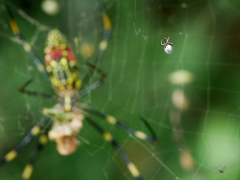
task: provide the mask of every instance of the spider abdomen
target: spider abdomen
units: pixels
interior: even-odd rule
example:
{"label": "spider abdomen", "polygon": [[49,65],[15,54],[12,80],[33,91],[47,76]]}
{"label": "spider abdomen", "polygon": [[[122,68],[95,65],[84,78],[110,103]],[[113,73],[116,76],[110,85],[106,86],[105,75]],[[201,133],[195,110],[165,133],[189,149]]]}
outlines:
{"label": "spider abdomen", "polygon": [[81,85],[81,81],[79,77],[80,74],[77,67],[77,60],[72,49],[69,45],[64,35],[57,29],[54,29],[49,32],[46,42],[45,55],[45,59],[46,69],[48,73],[50,81],[55,88],[60,91],[72,90],[73,89],[80,89]]}
{"label": "spider abdomen", "polygon": [[168,54],[172,54],[173,50],[173,46],[171,44],[167,44],[164,49],[164,51]]}

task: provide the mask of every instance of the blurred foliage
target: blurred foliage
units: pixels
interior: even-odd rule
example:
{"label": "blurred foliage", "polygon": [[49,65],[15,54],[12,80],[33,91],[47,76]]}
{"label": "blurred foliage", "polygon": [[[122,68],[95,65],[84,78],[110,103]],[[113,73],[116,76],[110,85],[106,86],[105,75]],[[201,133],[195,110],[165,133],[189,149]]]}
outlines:
{"label": "blurred foliage", "polygon": [[[136,139],[119,129],[100,122],[101,126],[108,130],[126,150],[132,161],[136,164],[145,180],[171,179],[220,180],[239,179],[239,135],[239,121],[240,85],[239,81],[240,71],[239,53],[240,49],[240,5],[239,1],[206,1],[198,0],[188,1],[165,0],[115,1],[105,0],[106,8],[112,23],[112,32],[108,47],[100,67],[107,72],[107,79],[104,85],[80,100],[108,114],[114,115],[133,128],[149,133],[138,118],[143,115],[153,127],[160,141],[159,145],[153,145]],[[17,89],[29,79],[34,80],[29,89],[52,94],[53,90],[48,86],[28,55],[24,51],[14,37],[9,25],[9,18],[2,0],[0,6],[0,81],[1,85],[0,96],[0,157],[4,156],[8,151],[17,146],[30,129],[42,116],[43,107],[52,107],[56,102],[28,96],[18,93]],[[48,16],[41,8],[41,1],[21,0],[10,0],[10,7],[24,36],[30,43],[40,59],[44,59],[44,48],[47,31],[42,27],[58,28],[65,34],[76,53],[79,60],[79,66],[83,76],[87,69],[82,62],[87,61],[93,62],[103,33],[102,16],[102,9],[98,0],[59,0],[60,12],[57,16]],[[81,145],[76,153],[66,157],[59,155],[55,149],[55,142],[49,142],[39,156],[31,179],[36,180],[44,179],[49,180],[74,179],[94,180],[119,179],[133,179],[119,155],[85,122],[84,127],[80,133]],[[0,168],[0,180],[19,180],[24,167],[36,143],[37,138],[13,161]],[[181,68],[193,73],[194,79],[192,83],[184,85],[176,85],[168,83],[168,76]],[[188,108],[183,111],[176,108],[172,102],[172,93],[177,88],[184,92],[188,103]],[[170,42],[175,42],[173,55],[169,55],[164,52],[161,45],[161,41],[166,35],[166,31],[170,36]],[[94,54],[88,58],[81,55],[81,46],[87,43],[94,47]],[[226,167],[223,174],[218,172],[222,165]],[[193,165],[189,169],[186,165],[190,160]],[[27,14],[22,14],[19,9]]]}

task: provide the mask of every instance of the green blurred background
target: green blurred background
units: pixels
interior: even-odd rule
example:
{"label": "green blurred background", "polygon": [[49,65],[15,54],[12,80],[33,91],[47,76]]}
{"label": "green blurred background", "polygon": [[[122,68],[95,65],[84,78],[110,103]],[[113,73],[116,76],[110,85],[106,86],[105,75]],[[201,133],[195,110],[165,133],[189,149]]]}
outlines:
{"label": "green blurred background", "polygon": [[[138,118],[144,116],[153,128],[161,142],[157,145],[153,145],[130,136],[122,130],[99,121],[100,125],[113,134],[116,139],[123,147],[131,159],[137,166],[145,180],[171,180],[178,179],[211,180],[240,179],[240,149],[239,136],[240,74],[240,2],[236,0],[229,1],[213,0],[185,0],[155,0],[105,0],[105,5],[112,24],[112,32],[108,47],[102,60],[101,66],[107,73],[107,79],[104,85],[80,100],[95,108],[119,118],[133,128],[149,133],[147,129]],[[57,102],[29,96],[18,93],[17,89],[30,78],[34,80],[29,89],[52,94],[54,93],[37,70],[34,64],[14,37],[9,25],[9,18],[2,0],[0,6],[0,157],[4,157],[6,153],[18,145],[31,128],[42,116],[42,107],[51,107]],[[101,39],[103,31],[103,26],[101,17],[102,9],[98,0],[59,0],[60,12],[55,16],[49,16],[41,8],[42,1],[20,0],[10,0],[10,6],[22,33],[41,59],[44,59],[43,51],[48,28],[57,28],[65,34],[76,53],[79,60],[79,66],[83,76],[87,69],[82,62],[87,61],[93,62],[96,56],[96,50]],[[133,179],[118,153],[108,144],[98,134],[88,123],[84,122],[84,127],[80,133],[81,145],[76,153],[68,156],[60,156],[55,149],[55,142],[49,142],[39,156],[31,179],[36,180],[74,179],[93,180],[112,180]],[[36,139],[13,161],[0,168],[0,180],[18,180],[38,139]],[[168,79],[170,74],[183,68],[192,74],[194,80],[190,83],[183,85],[171,84]],[[173,92],[177,89],[184,93],[188,101],[188,105],[183,111],[176,107],[172,101]],[[166,31],[171,37],[169,42],[175,42],[173,55],[169,55],[164,52],[161,45],[161,39],[167,36]],[[81,54],[80,48],[89,43],[94,49],[94,54],[87,58]],[[223,165],[224,173],[218,173]]]}

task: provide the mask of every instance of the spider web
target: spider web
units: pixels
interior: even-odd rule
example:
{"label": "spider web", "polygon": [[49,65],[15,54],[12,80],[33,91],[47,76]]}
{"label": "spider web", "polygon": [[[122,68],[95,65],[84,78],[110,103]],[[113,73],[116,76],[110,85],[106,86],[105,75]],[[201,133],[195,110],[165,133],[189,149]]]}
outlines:
{"label": "spider web", "polygon": [[[196,0],[160,1],[146,0],[124,1],[105,1],[108,14],[112,23],[112,32],[108,46],[101,63],[101,68],[107,72],[107,79],[104,85],[80,100],[101,111],[113,115],[135,129],[150,133],[138,117],[144,116],[153,128],[160,142],[157,146],[134,138],[120,129],[99,121],[100,125],[110,132],[126,151],[130,159],[136,164],[145,180],[202,179],[212,179],[231,180],[240,178],[239,168],[240,162],[239,124],[240,86],[239,80],[240,70],[239,55],[240,43],[240,12],[240,5],[238,1],[207,1]],[[18,93],[17,89],[28,80],[32,78],[33,82],[28,89],[50,94],[54,93],[44,80],[27,54],[13,35],[9,25],[9,18],[4,5],[0,2],[0,80],[1,84],[0,95],[0,157],[18,145],[34,124],[38,122],[42,116],[42,108],[51,107],[57,102],[29,96]],[[87,69],[82,62],[87,61],[93,62],[96,56],[97,48],[103,33],[103,28],[101,16],[102,11],[98,0],[80,1],[63,1],[58,1],[61,8],[59,15],[51,17],[43,13],[39,2],[31,1],[11,1],[10,7],[14,14],[22,33],[39,57],[43,60],[43,52],[47,31],[52,28],[59,28],[66,36],[74,49],[79,60],[79,65],[83,76]],[[77,152],[69,156],[62,156],[57,153],[54,142],[50,142],[44,148],[35,164],[32,179],[89,179],[93,180],[134,179],[129,172],[118,153],[88,124],[84,121],[84,127],[78,136],[82,143]],[[37,137],[17,158],[0,169],[0,178],[10,180],[20,179],[22,172],[37,141]],[[170,42],[175,42],[173,54],[169,55],[164,52],[161,46],[161,40],[166,36],[166,31],[170,36]],[[180,75],[176,79],[173,72],[190,72],[194,80],[179,84],[173,83],[178,80]],[[81,48],[87,45],[93,46],[94,51],[88,58],[81,52]]]}

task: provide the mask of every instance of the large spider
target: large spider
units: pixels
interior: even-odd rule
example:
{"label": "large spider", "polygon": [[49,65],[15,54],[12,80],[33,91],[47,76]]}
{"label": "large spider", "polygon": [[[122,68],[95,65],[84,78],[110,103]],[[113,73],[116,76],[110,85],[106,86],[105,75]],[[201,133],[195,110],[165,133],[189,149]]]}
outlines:
{"label": "large spider", "polygon": [[[17,39],[20,41],[24,49],[31,57],[38,69],[43,75],[47,82],[51,84],[58,98],[57,104],[51,108],[44,108],[43,111],[44,116],[31,130],[22,141],[20,145],[5,155],[0,161],[0,166],[13,160],[17,156],[19,152],[25,148],[28,143],[36,136],[40,134],[39,141],[34,152],[32,154],[29,161],[24,170],[22,175],[22,179],[26,180],[30,179],[33,169],[33,165],[41,148],[46,144],[48,139],[55,141],[57,145],[57,151],[63,155],[68,155],[76,151],[79,144],[77,136],[83,125],[83,119],[87,120],[102,136],[109,144],[119,152],[122,158],[132,175],[135,179],[142,180],[140,173],[136,166],[132,163],[122,147],[115,141],[111,134],[103,130],[89,114],[93,114],[99,117],[109,123],[117,126],[123,129],[127,132],[141,139],[156,143],[157,139],[151,128],[144,118],[141,118],[152,134],[152,137],[147,135],[143,132],[134,130],[111,115],[107,115],[87,105],[77,101],[79,98],[87,94],[102,85],[104,79],[106,75],[105,72],[98,68],[101,59],[104,51],[106,50],[111,30],[111,22],[104,10],[103,17],[104,32],[102,40],[99,47],[98,54],[95,61],[95,65],[87,63],[91,71],[82,81],[80,78],[80,72],[78,71],[77,64],[78,63],[73,51],[64,36],[58,29],[54,29],[49,32],[46,42],[45,53],[45,68],[31,47],[26,41],[20,31],[14,18],[9,6],[6,4],[7,10],[10,17],[10,21],[12,30]],[[52,95],[45,94],[27,90],[26,87],[33,81],[29,79],[23,86],[19,88],[20,92],[29,95],[40,96],[44,98],[52,98]],[[90,77],[95,71],[101,75],[100,79],[81,91],[82,84],[87,83]]]}

